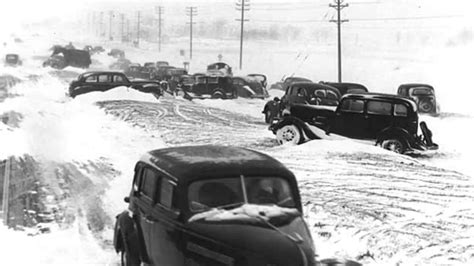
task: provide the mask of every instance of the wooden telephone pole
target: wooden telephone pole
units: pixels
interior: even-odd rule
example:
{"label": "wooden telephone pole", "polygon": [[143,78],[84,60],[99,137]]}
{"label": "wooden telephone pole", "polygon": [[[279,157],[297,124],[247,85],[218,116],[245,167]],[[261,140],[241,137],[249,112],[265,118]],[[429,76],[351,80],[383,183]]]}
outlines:
{"label": "wooden telephone pole", "polygon": [[186,7],[186,15],[190,17],[190,22],[186,23],[190,25],[190,59],[192,59],[192,49],[193,31],[193,24],[195,24],[195,22],[193,22],[193,17],[197,15],[197,7]]}
{"label": "wooden telephone pole", "polygon": [[341,24],[345,22],[348,22],[348,20],[341,20],[341,10],[350,5],[346,4],[348,3],[344,4],[344,0],[334,0],[335,4],[329,4],[329,6],[336,9],[337,11],[337,20],[330,20],[330,22],[332,22],[337,23],[338,31],[338,82],[341,83],[342,81],[342,72],[341,45]]}
{"label": "wooden telephone pole", "polygon": [[156,11],[158,14],[158,46],[159,50],[157,51],[161,52],[161,45],[162,41],[161,37],[162,33],[162,20],[163,8],[162,6],[158,6],[156,7]]}
{"label": "wooden telephone pole", "polygon": [[240,50],[239,67],[240,71],[242,68],[243,48],[243,44],[244,26],[244,22],[249,21],[249,20],[244,18],[245,16],[245,11],[249,11],[250,9],[250,7],[249,0],[238,0],[240,1],[236,3],[236,10],[241,12],[241,16],[240,19],[236,19],[236,20],[241,22],[240,44]]}

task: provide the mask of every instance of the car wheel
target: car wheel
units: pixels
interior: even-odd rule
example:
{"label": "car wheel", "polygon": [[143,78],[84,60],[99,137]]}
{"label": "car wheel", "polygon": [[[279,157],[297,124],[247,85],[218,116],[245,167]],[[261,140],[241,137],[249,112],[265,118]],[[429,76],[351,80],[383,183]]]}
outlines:
{"label": "car wheel", "polygon": [[392,151],[397,153],[402,154],[404,153],[406,149],[406,145],[401,141],[397,139],[387,139],[382,142],[382,148]]}
{"label": "car wheel", "polygon": [[265,113],[265,121],[268,125],[269,124],[272,122],[272,114],[271,110],[267,110]]}
{"label": "car wheel", "polygon": [[284,126],[277,130],[276,135],[279,144],[291,143],[296,145],[302,143],[302,139],[303,140],[301,131],[297,126],[293,124],[289,124]]}
{"label": "car wheel", "polygon": [[426,100],[422,100],[422,102],[421,100],[418,106],[420,111],[423,112],[428,113],[432,111],[434,107],[432,103],[430,101]]}
{"label": "car wheel", "polygon": [[212,95],[212,97],[211,95],[212,99],[224,99],[224,94],[220,91],[215,91]]}

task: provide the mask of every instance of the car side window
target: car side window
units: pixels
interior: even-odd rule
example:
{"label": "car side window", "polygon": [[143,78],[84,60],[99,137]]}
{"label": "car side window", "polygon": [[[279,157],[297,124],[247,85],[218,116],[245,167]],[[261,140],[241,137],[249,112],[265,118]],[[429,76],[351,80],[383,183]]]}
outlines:
{"label": "car side window", "polygon": [[406,117],[408,114],[408,109],[405,105],[401,104],[395,104],[394,107],[394,115],[397,116],[402,116]]}
{"label": "car side window", "polygon": [[85,79],[86,84],[87,83],[93,83],[97,82],[97,75],[93,75],[88,77]]}
{"label": "car side window", "polygon": [[120,75],[114,75],[113,78],[113,82],[120,83],[120,82],[124,82],[124,78]]}
{"label": "car side window", "polygon": [[363,100],[351,99],[346,99],[341,103],[341,107],[340,109],[341,111],[357,113],[363,113],[364,109],[364,102]]}
{"label": "car side window", "polygon": [[154,200],[154,196],[156,189],[159,184],[159,177],[157,173],[151,169],[147,167],[143,169],[142,174],[142,180],[140,186],[140,194],[152,201]]}
{"label": "car side window", "polygon": [[103,75],[98,75],[98,82],[107,82],[111,81],[109,79],[109,75],[107,74],[101,74]]}
{"label": "car side window", "polygon": [[388,102],[378,101],[369,101],[367,105],[367,113],[370,114],[387,115],[391,115],[392,111],[392,103]]}
{"label": "car side window", "polygon": [[216,77],[209,77],[208,80],[208,84],[218,84],[218,78]]}
{"label": "car side window", "polygon": [[197,83],[200,84],[205,84],[206,82],[206,77],[198,77],[197,79]]}
{"label": "car side window", "polygon": [[170,209],[174,207],[174,205],[173,201],[175,184],[166,178],[161,178],[161,182],[159,194],[159,203],[165,207],[170,208]]}

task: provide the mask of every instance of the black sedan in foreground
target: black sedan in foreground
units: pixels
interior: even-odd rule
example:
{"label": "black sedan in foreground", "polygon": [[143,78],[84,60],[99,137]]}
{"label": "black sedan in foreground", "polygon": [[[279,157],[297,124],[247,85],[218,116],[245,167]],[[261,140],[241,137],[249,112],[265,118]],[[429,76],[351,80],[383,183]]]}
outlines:
{"label": "black sedan in foreground", "polygon": [[281,163],[269,156],[255,151],[241,148],[209,145],[159,149],[148,152],[137,162],[130,195],[124,199],[129,205],[127,210],[117,215],[114,237],[114,248],[122,257],[122,265],[138,265],[142,263],[154,265],[306,265],[316,265],[314,248],[311,236],[303,217],[301,200],[295,176]]}

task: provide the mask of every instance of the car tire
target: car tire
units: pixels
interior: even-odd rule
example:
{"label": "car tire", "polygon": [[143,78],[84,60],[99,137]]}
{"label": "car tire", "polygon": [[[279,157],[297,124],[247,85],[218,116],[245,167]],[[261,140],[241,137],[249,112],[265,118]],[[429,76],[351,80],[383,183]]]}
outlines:
{"label": "car tire", "polygon": [[303,137],[301,129],[297,126],[293,124],[287,124],[280,128],[276,131],[276,135],[278,143],[282,145],[283,144],[290,143],[295,145],[300,144],[303,142]]}
{"label": "car tire", "polygon": [[223,93],[220,91],[214,91],[211,97],[213,99],[223,99],[225,98]]}
{"label": "car tire", "polygon": [[124,266],[138,266],[140,265],[140,261],[138,257],[130,252],[130,248],[128,246],[125,242],[126,241],[124,237],[122,237],[122,238],[124,242],[122,245],[123,245],[123,249],[121,252],[121,265]]}
{"label": "car tire", "polygon": [[381,145],[384,149],[395,152],[396,153],[403,154],[405,151],[407,147],[406,146],[401,140],[394,138],[390,139],[387,139],[383,141]]}
{"label": "car tire", "polygon": [[419,110],[424,113],[429,113],[434,111],[434,106],[430,101],[426,100],[421,100],[418,105]]}

